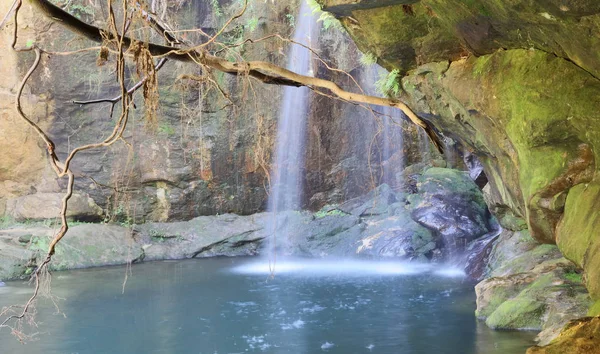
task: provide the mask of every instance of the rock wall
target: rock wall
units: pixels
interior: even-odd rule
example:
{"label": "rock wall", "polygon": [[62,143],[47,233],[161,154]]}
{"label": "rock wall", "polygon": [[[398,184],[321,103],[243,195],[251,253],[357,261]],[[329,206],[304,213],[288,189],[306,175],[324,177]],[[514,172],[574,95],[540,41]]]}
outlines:
{"label": "rock wall", "polygon": [[[106,149],[89,150],[78,155],[71,165],[77,176],[75,190],[84,200],[91,198],[89,207],[81,203],[82,211],[74,204],[72,218],[89,221],[110,220],[124,222],[187,220],[197,216],[231,212],[248,215],[265,209],[281,88],[216,73],[212,76],[230,95],[231,102],[216,90],[180,77],[202,74],[197,66],[169,62],[158,74],[160,100],[155,122],[145,119],[144,103],[139,94],[134,97],[136,106],[123,140]],[[363,194],[380,183],[382,134],[377,135],[379,124],[366,109],[317,95],[312,95],[307,144],[305,206],[316,210],[328,203],[335,203]],[[56,141],[58,154],[62,159],[76,146],[97,141],[107,135],[114,123],[108,115],[110,104],[79,105],[71,101],[118,96],[113,74],[113,61],[98,67],[96,52],[84,52],[76,55],[43,57],[40,67],[27,85],[23,99],[25,110]],[[0,55],[4,80],[0,84],[0,150],[14,152],[0,156],[0,214],[19,220],[48,218],[50,210],[40,213],[36,205],[57,204],[67,181],[56,181],[45,157],[45,152],[39,140],[21,123],[12,107],[16,87],[33,59],[32,53],[15,53],[6,49]],[[290,38],[298,2],[258,2],[251,2],[244,17],[234,22],[222,36],[223,40],[233,43],[274,33]],[[205,1],[189,0],[170,3],[168,20],[179,28],[201,28],[208,33],[214,33],[239,6],[238,2],[222,1],[210,4]],[[346,34],[322,27],[314,45],[329,64],[351,73],[365,86],[378,79],[359,64],[359,52]],[[47,50],[71,50],[84,48],[92,44],[35,15],[26,4],[21,13],[19,44],[34,41]],[[243,47],[232,55],[286,65],[287,43],[274,38]],[[90,23],[103,27],[106,9],[93,7],[86,2],[73,1],[66,9]],[[335,79],[349,87],[355,84],[344,74],[329,71],[315,60],[319,75]],[[9,26],[0,35],[0,44],[7,49],[12,37]],[[130,85],[139,80],[132,65],[128,74]],[[406,144],[406,150],[415,150],[409,142],[418,136],[413,128]],[[146,33],[153,41],[162,42],[162,38]],[[188,40],[200,40],[199,36],[189,33]],[[1,4],[0,11],[7,12],[9,4]],[[409,159],[418,160],[418,153]]]}
{"label": "rock wall", "polygon": [[406,74],[402,80],[403,98],[420,114],[445,134],[452,137],[477,155],[483,164],[490,183],[490,195],[499,219],[506,228],[520,228],[524,219],[532,236],[541,243],[556,243],[566,257],[585,269],[586,285],[595,299],[600,298],[599,275],[595,254],[600,241],[593,232],[598,214],[592,204],[598,169],[596,162],[600,145],[600,130],[597,123],[597,104],[600,92],[598,47],[600,43],[594,34],[600,23],[600,5],[594,2],[528,1],[505,2],[497,1],[480,1],[425,0],[409,4],[400,1],[384,6],[367,6],[367,2],[322,2],[333,11],[342,3],[346,4],[345,10],[337,13],[346,28],[361,49],[377,55],[381,63],[390,69],[395,68]]}
{"label": "rock wall", "polygon": [[[598,152],[600,148],[600,128],[597,111],[600,94],[600,41],[597,35],[600,25],[600,3],[593,1],[571,1],[545,0],[523,1],[452,0],[390,1],[381,2],[338,0],[321,0],[322,6],[340,19],[361,50],[375,55],[380,63],[390,70],[395,69],[403,74],[401,98],[445,135],[451,137],[476,155],[483,164],[488,180],[486,201],[504,228],[515,231],[526,230],[538,243],[557,244],[561,253],[583,271],[583,280],[593,300],[600,301],[600,238],[596,232],[600,214],[598,210]],[[504,314],[487,318],[488,322],[516,320],[510,304],[503,306]],[[590,321],[580,321],[565,331],[575,336],[587,332],[575,328],[591,326]],[[528,299],[513,297],[525,307],[535,303],[529,302],[534,291],[523,290]],[[559,352],[561,347],[557,344],[546,352]],[[598,301],[589,313],[597,315]],[[569,339],[561,338],[559,342],[573,344]],[[544,312],[539,308],[530,308],[534,312]]]}

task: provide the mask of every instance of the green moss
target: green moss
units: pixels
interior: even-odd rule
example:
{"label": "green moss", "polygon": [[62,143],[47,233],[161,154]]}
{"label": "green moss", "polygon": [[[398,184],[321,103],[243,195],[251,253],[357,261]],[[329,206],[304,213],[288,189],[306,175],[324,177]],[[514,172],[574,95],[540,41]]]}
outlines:
{"label": "green moss", "polygon": [[331,209],[331,210],[324,211],[326,210],[321,210],[315,213],[314,216],[316,219],[320,219],[325,217],[328,216],[342,216],[347,215],[347,214],[340,210],[336,209]]}
{"label": "green moss", "polygon": [[475,312],[475,315],[479,318],[484,319],[488,317],[502,304],[509,299],[515,295],[516,290],[509,287],[498,287],[494,288],[491,296],[489,297],[487,305],[484,307],[478,307]]}
{"label": "green moss", "polygon": [[600,300],[595,301],[593,304],[590,308],[587,314],[589,316],[600,316]]}
{"label": "green moss", "polygon": [[582,283],[582,275],[578,273],[574,272],[569,272],[564,275],[566,279],[574,283],[575,283],[579,284]]}
{"label": "green moss", "polygon": [[526,297],[518,297],[504,302],[487,318],[486,323],[489,327],[497,329],[541,329],[542,323],[541,316],[543,315],[546,305],[534,299]]}
{"label": "green moss", "polygon": [[600,184],[596,183],[591,184],[580,184],[570,189],[565,206],[565,213],[557,231],[557,243],[565,257],[572,261],[579,266],[583,266],[585,255],[588,248],[593,237],[600,228],[600,218],[597,211],[600,210]]}

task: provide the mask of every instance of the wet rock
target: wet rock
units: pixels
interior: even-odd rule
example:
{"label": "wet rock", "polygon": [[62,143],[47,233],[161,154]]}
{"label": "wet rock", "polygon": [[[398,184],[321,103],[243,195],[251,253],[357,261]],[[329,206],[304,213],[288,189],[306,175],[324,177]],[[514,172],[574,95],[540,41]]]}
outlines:
{"label": "wet rock", "polygon": [[430,168],[423,173],[418,182],[418,196],[410,200],[413,219],[422,225],[439,234],[443,239],[447,247],[460,251],[464,250],[467,244],[478,237],[488,233],[490,229],[488,221],[490,217],[482,196],[478,188],[466,174],[457,170],[438,168]]}
{"label": "wet rock", "polygon": [[7,280],[22,278],[26,273],[28,268],[35,263],[35,252],[23,248],[16,241],[15,237],[4,232],[0,232],[0,279]]}
{"label": "wet rock", "polygon": [[136,226],[134,230],[136,242],[142,245],[144,250],[144,260],[177,259],[217,256],[246,256],[258,254],[263,240],[266,236],[265,226],[268,215],[263,213],[245,217],[232,214],[227,214],[215,216],[201,216],[185,222],[161,223],[149,223]]}
{"label": "wet rock", "polygon": [[[7,200],[6,214],[18,221],[33,220],[55,219],[60,216],[62,199],[65,194],[59,193],[37,193]],[[101,208],[95,203],[93,199],[86,195],[74,193],[69,200],[67,215],[69,218],[80,221],[101,221],[103,213]]]}
{"label": "wet rock", "polygon": [[470,243],[465,250],[465,254],[463,263],[466,275],[472,279],[477,280],[481,280],[486,274],[486,269],[490,255],[492,251],[494,244],[498,237],[499,232],[492,231],[488,236],[485,236],[475,240]]}
{"label": "wet rock", "polygon": [[412,220],[408,211],[402,214],[388,217],[384,219],[368,221],[366,227],[360,240],[355,243],[356,251],[357,255],[379,258],[394,258],[410,260],[416,259],[417,260],[425,261],[431,258],[431,252],[437,248],[436,240],[430,231]]}
{"label": "wet rock", "polygon": [[554,245],[540,245],[533,241],[527,232],[514,232],[504,231],[494,247],[489,264],[491,268],[489,272],[490,277],[476,285],[477,304],[476,315],[481,319],[485,319],[487,325],[493,328],[504,329],[530,329],[541,330],[536,339],[540,345],[546,344],[557,335],[566,322],[585,315],[591,302],[576,265],[563,257]]}
{"label": "wet rock", "polygon": [[346,213],[361,217],[381,214],[386,213],[390,205],[397,201],[395,192],[386,184],[382,184],[365,195],[352,199],[339,206],[340,210]]}

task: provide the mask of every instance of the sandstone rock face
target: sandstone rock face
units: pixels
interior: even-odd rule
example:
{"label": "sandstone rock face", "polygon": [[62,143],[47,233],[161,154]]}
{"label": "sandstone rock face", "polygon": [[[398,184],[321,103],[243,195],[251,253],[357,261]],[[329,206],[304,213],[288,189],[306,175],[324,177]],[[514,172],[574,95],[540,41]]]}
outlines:
{"label": "sandstone rock face", "polygon": [[[219,85],[230,93],[235,107],[216,90],[187,80],[175,80],[183,75],[199,75],[198,67],[169,61],[159,72],[160,99],[155,121],[145,119],[144,104],[140,94],[133,96],[136,106],[124,137],[129,145],[119,142],[106,149],[89,150],[78,155],[71,166],[76,174],[75,191],[90,196],[103,211],[103,218],[123,222],[167,221],[188,220],[197,216],[231,212],[244,215],[262,211],[265,207],[282,89],[274,85],[254,85],[250,91],[247,82],[228,75],[216,75]],[[316,210],[329,203],[338,203],[365,193],[380,183],[382,135],[377,121],[368,110],[313,94],[310,99],[311,115],[308,120],[304,190],[306,207]],[[114,63],[110,61],[103,66],[96,66],[97,53],[89,52],[67,57],[54,56],[42,60],[40,68],[32,77],[22,99],[26,113],[46,131],[56,143],[58,155],[63,158],[76,146],[95,142],[113,129],[114,121],[108,116],[109,104],[79,105],[70,101],[117,96],[119,92],[112,75]],[[4,51],[0,56],[3,70],[18,69],[5,72],[0,88],[0,150],[13,152],[0,156],[0,215],[4,215],[7,200],[34,194],[64,192],[66,180],[57,181],[47,162],[44,146],[19,119],[13,109],[14,91],[33,59],[32,54]],[[294,27],[281,19],[297,10],[296,2],[253,2],[234,31],[226,34],[231,42],[277,33],[290,38]],[[319,35],[311,44],[334,66],[350,72],[366,88],[380,78],[374,71],[359,65],[360,53],[345,33],[320,28]],[[185,28],[199,27],[211,34],[224,23],[229,14],[239,10],[237,2],[223,1],[211,2],[195,0],[169,4],[174,27]],[[26,5],[20,12],[22,28],[20,38],[35,38],[43,48],[56,51],[72,49],[76,36],[34,14]],[[274,39],[245,46],[238,54],[243,57],[286,65],[288,44]],[[69,8],[88,23],[104,26],[102,12],[85,1],[75,0]],[[396,150],[407,150],[406,164],[420,158],[408,150],[418,151],[418,134],[414,128],[406,127],[410,137]],[[357,88],[346,75],[315,64],[315,71],[321,77],[330,78],[351,89]],[[12,39],[10,31],[0,33],[0,43],[8,45]],[[149,33],[151,40],[162,43],[163,38]],[[7,13],[9,4],[2,4],[0,10]],[[91,44],[77,38],[82,47]],[[76,5],[84,7],[86,11],[78,11]]]}
{"label": "sandstone rock face", "polygon": [[[62,202],[63,194],[57,193],[38,193],[7,200],[6,215],[17,221],[53,219],[59,217],[62,206]],[[74,193],[68,201],[67,217],[79,221],[101,221],[103,216],[103,210],[88,196],[77,193]]]}

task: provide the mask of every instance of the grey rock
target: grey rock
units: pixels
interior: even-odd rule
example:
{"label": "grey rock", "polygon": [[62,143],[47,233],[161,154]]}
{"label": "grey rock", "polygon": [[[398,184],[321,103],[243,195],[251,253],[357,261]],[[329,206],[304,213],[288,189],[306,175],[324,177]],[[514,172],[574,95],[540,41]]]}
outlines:
{"label": "grey rock", "polygon": [[[7,200],[6,214],[18,221],[33,220],[56,219],[60,214],[64,193],[37,193]],[[69,200],[67,215],[70,218],[82,221],[100,221],[102,218],[102,209],[95,203],[93,199],[86,195],[74,193]]]}

